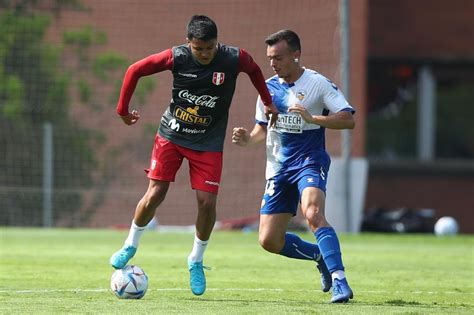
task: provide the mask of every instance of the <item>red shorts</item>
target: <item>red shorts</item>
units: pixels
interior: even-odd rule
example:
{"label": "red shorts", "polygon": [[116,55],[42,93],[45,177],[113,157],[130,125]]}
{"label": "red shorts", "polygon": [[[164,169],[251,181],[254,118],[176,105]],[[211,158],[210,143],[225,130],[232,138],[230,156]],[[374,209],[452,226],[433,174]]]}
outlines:
{"label": "red shorts", "polygon": [[188,159],[191,184],[192,189],[204,191],[216,194],[218,193],[222,170],[223,152],[214,152],[198,151],[186,148],[175,144],[161,137],[157,133],[155,140],[150,163],[150,169],[145,169],[148,178],[155,180],[174,182],[176,174],[181,165],[184,158]]}

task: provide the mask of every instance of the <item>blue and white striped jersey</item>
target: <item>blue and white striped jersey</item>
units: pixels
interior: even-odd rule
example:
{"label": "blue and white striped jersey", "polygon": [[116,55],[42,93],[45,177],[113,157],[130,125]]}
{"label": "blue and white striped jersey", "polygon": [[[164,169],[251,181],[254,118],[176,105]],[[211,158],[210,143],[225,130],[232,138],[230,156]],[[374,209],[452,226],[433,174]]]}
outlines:
{"label": "blue and white striped jersey", "polygon": [[[315,124],[306,123],[300,114],[288,113],[288,108],[296,104],[304,106],[311,115],[327,115],[331,112],[348,111],[355,112],[353,108],[347,101],[342,93],[333,82],[315,71],[306,68],[301,77],[295,82],[290,85],[275,75],[266,81],[269,90],[274,104],[279,109],[279,115],[276,126],[268,129],[266,143],[267,156],[266,179],[270,179],[276,175],[291,170],[299,169],[307,165],[316,165],[323,168],[327,173],[330,163],[330,159],[325,148],[325,128]],[[263,102],[258,98],[256,106],[256,122],[262,124],[269,123],[265,116]]]}

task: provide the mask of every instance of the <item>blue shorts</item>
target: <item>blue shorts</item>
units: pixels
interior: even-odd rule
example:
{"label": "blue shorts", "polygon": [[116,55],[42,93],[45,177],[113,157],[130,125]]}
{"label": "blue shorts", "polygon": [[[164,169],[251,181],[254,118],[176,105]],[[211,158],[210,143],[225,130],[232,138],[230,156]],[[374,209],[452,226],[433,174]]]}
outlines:
{"label": "blue shorts", "polygon": [[320,189],[324,192],[326,191],[327,175],[327,170],[325,170],[321,167],[316,165],[311,165],[300,169],[286,172],[275,176],[267,181],[264,196],[263,194],[262,205],[260,210],[260,214],[266,214],[289,213],[296,215],[302,192],[307,187],[315,187]]}

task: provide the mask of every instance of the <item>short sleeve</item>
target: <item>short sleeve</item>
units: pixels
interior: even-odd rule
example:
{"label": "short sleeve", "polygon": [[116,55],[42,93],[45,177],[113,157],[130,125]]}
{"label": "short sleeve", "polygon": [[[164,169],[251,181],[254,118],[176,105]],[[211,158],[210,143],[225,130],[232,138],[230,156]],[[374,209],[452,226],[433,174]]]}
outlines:
{"label": "short sleeve", "polygon": [[335,84],[331,81],[325,77],[321,76],[319,85],[323,99],[323,103],[324,103],[327,109],[334,113],[345,110],[350,110],[353,114],[355,111],[345,98],[343,94]]}

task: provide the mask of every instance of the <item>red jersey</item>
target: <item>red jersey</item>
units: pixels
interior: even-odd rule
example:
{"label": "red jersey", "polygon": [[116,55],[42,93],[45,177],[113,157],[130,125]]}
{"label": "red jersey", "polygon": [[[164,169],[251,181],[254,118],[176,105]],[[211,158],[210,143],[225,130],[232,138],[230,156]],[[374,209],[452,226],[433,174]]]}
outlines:
{"label": "red jersey", "polygon": [[173,74],[173,81],[172,98],[168,107],[161,118],[159,133],[162,137],[178,145],[198,151],[222,151],[227,126],[229,110],[234,93],[237,77],[240,72],[246,72],[259,92],[265,105],[270,105],[272,101],[260,69],[249,54],[239,48],[219,44],[216,55],[209,65],[202,65],[194,58],[188,45],[177,46],[146,58],[132,65],[127,72],[122,88],[117,110],[120,115],[127,115],[129,102],[139,78],[144,75],[148,75],[166,70],[171,70]]}

